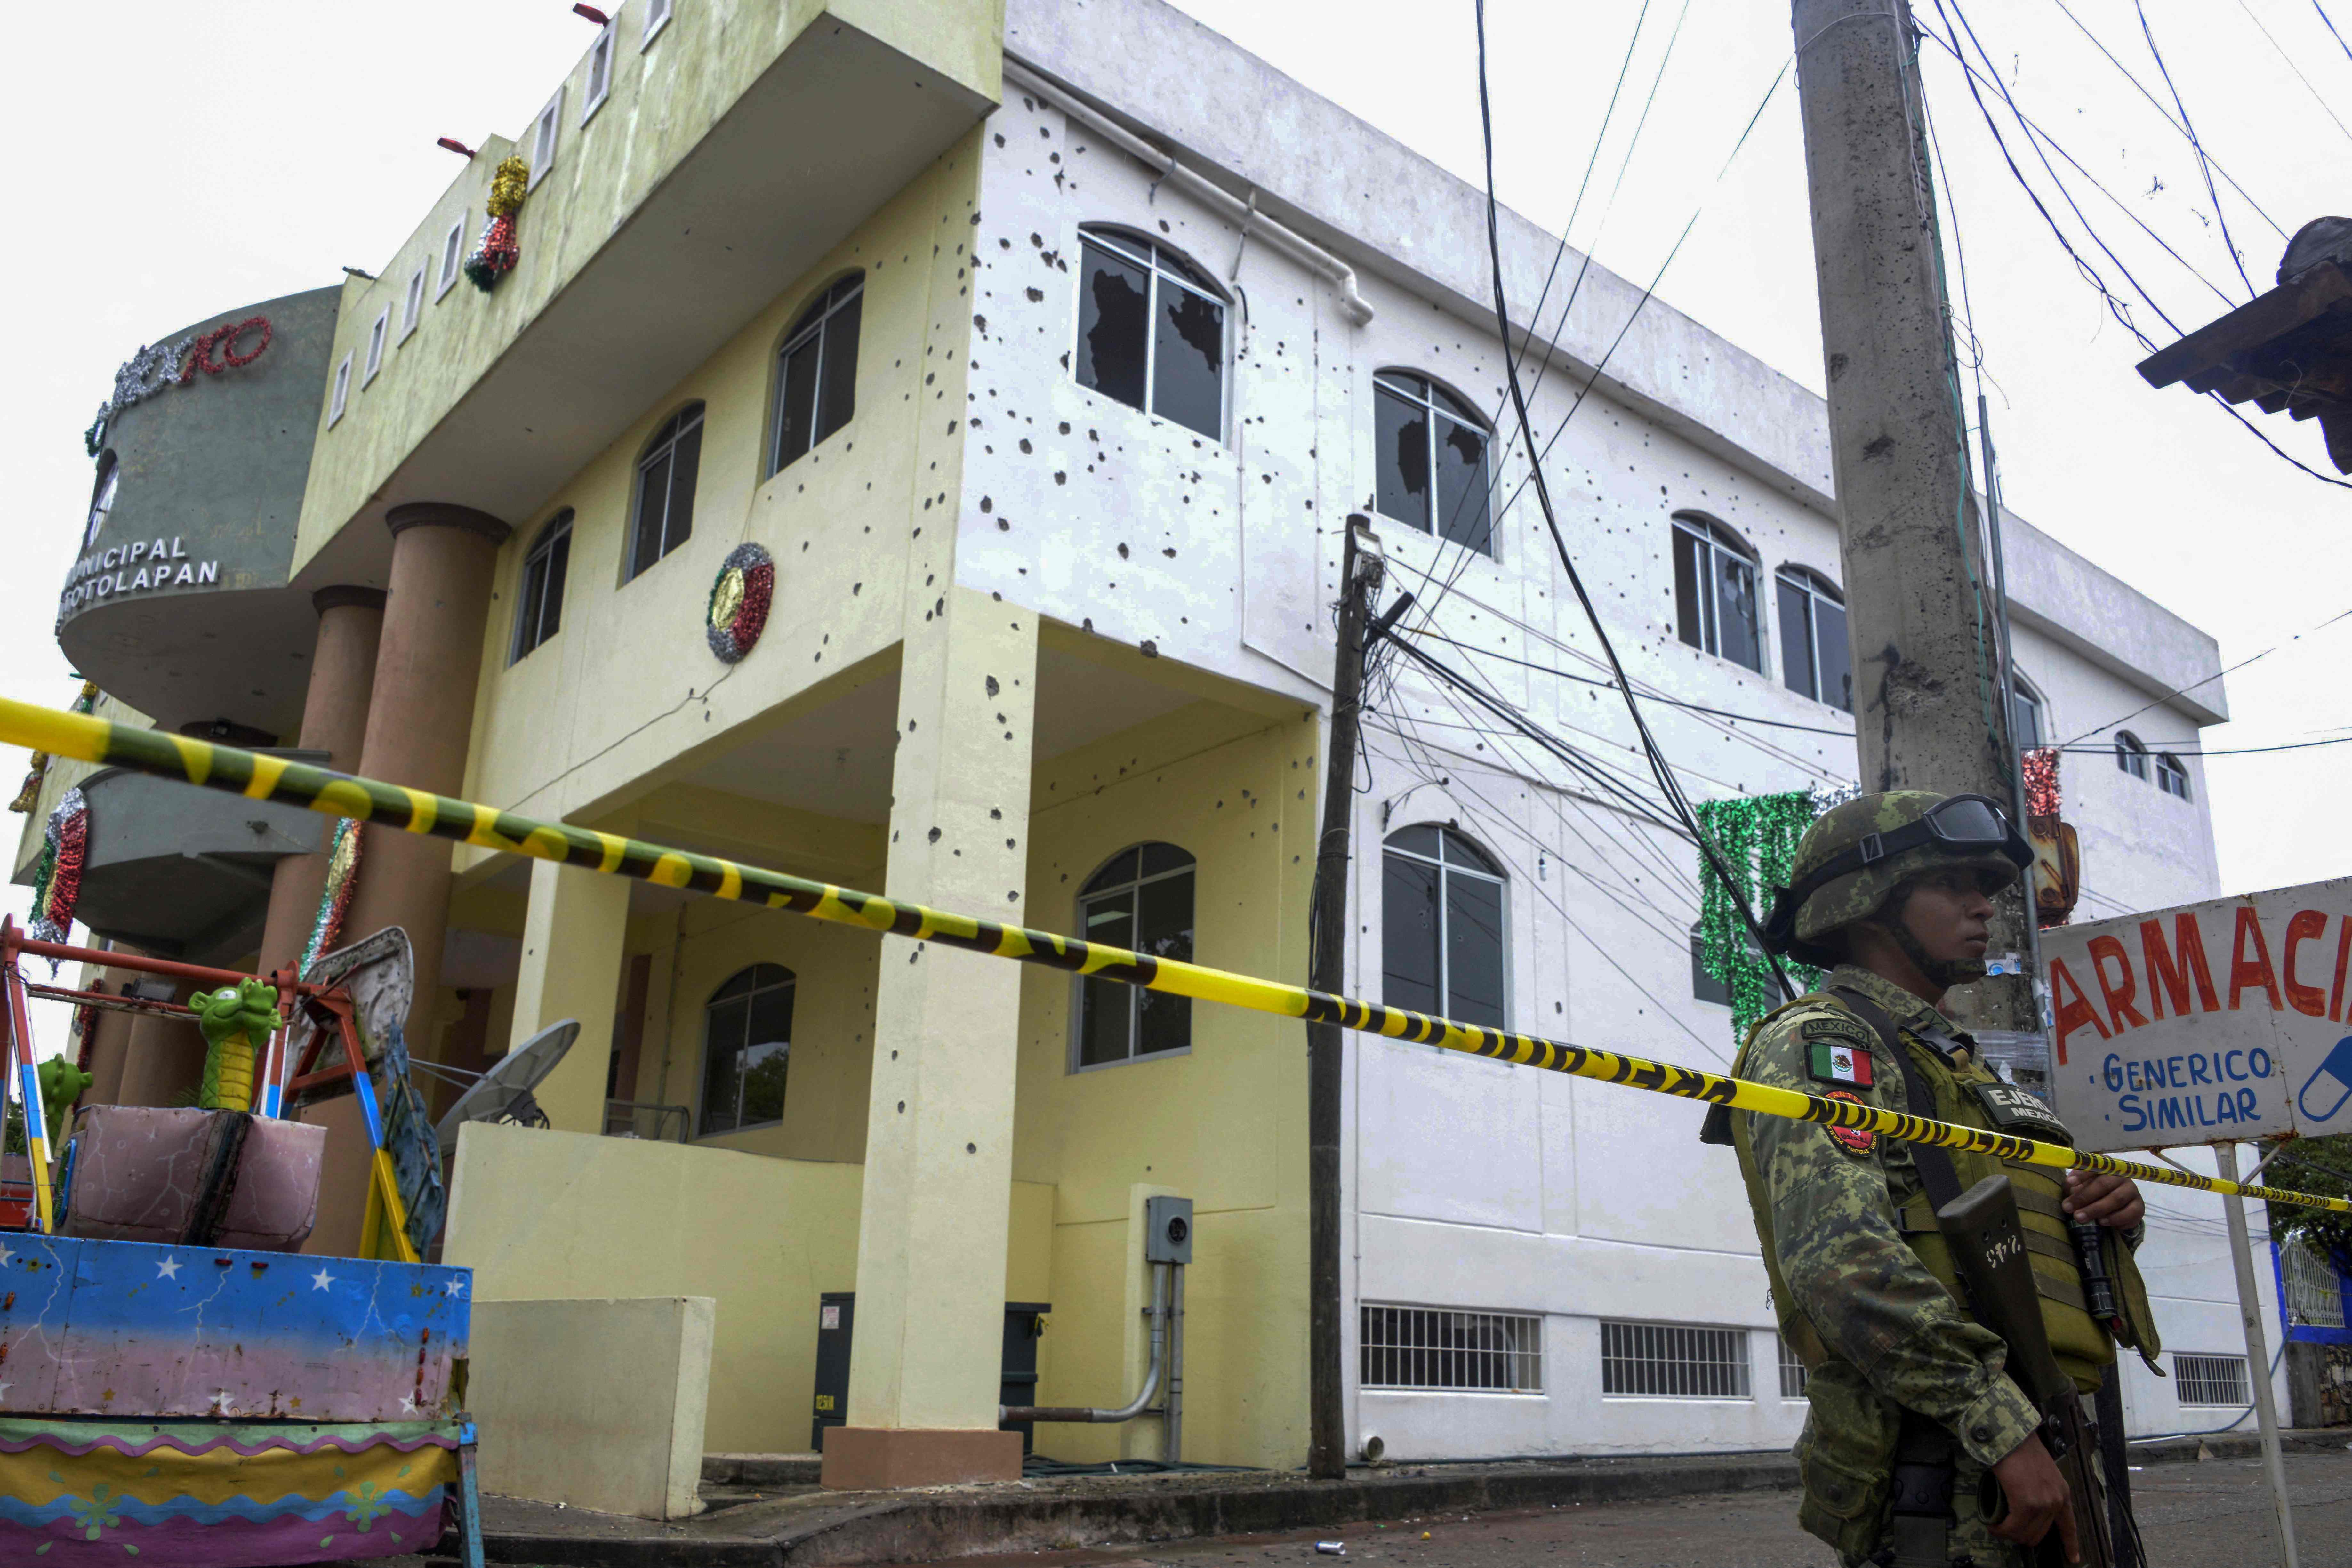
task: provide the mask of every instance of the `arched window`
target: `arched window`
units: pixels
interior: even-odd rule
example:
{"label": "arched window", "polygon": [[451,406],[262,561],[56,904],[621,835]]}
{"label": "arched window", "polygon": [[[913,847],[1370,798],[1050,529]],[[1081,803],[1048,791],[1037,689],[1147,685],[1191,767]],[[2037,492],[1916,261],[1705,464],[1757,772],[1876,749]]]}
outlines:
{"label": "arched window", "polygon": [[1072,365],[1078,384],[1144,412],[1171,420],[1213,439],[1221,439],[1226,344],[1224,294],[1206,276],[1169,248],[1126,231],[1090,227],[1082,231],[1077,342]]}
{"label": "arched window", "polygon": [[[1081,889],[1077,911],[1080,934],[1087,941],[1165,958],[1191,961],[1194,943],[1194,859],[1190,854],[1168,843],[1150,842],[1122,849]],[[1080,981],[1079,1015],[1073,1064],[1076,1069],[1189,1049],[1190,1000],[1090,976]]]}
{"label": "arched window", "polygon": [[1454,395],[1417,374],[1391,368],[1374,375],[1376,508],[1382,516],[1485,553],[1492,554],[1487,431],[1474,409]]}
{"label": "arched window", "polygon": [[1790,689],[1849,712],[1853,711],[1853,681],[1847,635],[1847,615],[1841,591],[1825,578],[1809,569],[1783,565],[1777,574],[1778,605],[1784,684]]}
{"label": "arched window", "polygon": [[556,634],[560,626],[573,512],[572,508],[563,508],[545,525],[530,546],[524,562],[509,663],[518,661]]}
{"label": "arched window", "polygon": [[696,402],[678,411],[656,431],[638,462],[635,504],[635,515],[627,578],[635,578],[680,545],[690,536],[705,407]]}
{"label": "arched window", "polygon": [[854,413],[856,367],[862,306],[863,273],[856,273],[835,282],[806,310],[785,336],[778,356],[775,395],[776,421],[771,443],[770,473],[783,469],[849,422]]}
{"label": "arched window", "polygon": [[713,993],[706,1006],[706,1035],[699,1135],[705,1137],[781,1121],[784,1106],[795,986],[793,972],[777,964],[759,963],[738,972]]}
{"label": "arched window", "polygon": [[2181,759],[2169,752],[2157,754],[2155,761],[2155,782],[2162,791],[2184,801],[2192,799],[2189,773]]}
{"label": "arched window", "polygon": [[1758,568],[1754,553],[1730,529],[1699,513],[1676,513],[1672,521],[1677,635],[1683,642],[1761,673],[1762,667],[1760,612],[1758,598]]}
{"label": "arched window", "polygon": [[2014,742],[2020,752],[2040,748],[2047,743],[2045,738],[2049,731],[2045,704],[2040,693],[2021,676],[2012,675],[2011,724]]}
{"label": "arched window", "polygon": [[2129,731],[2118,731],[2115,741],[2116,764],[2119,769],[2145,782],[2148,780],[2150,772],[2149,756],[2143,742]]}
{"label": "arched window", "polygon": [[1505,1021],[1505,879],[1499,866],[1472,840],[1449,826],[1419,824],[1391,834],[1385,845],[1383,885],[1383,1003],[1486,1027],[1502,1027]]}
{"label": "arched window", "polygon": [[114,453],[110,450],[102,458],[88,517],[82,548],[86,551],[92,547],[108,519],[115,500],[119,486],[120,469]]}

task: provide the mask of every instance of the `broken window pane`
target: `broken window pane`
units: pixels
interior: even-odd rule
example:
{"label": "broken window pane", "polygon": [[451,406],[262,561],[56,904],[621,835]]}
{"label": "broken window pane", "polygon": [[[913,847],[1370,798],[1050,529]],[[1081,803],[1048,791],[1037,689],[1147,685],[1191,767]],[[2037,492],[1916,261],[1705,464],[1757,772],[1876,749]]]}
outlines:
{"label": "broken window pane", "polygon": [[1754,564],[1718,548],[1715,552],[1717,597],[1717,616],[1722,657],[1752,669],[1761,670],[1760,630],[1759,621]]}
{"label": "broken window pane", "polygon": [[1780,639],[1783,669],[1783,683],[1788,689],[1818,700],[1820,693],[1812,654],[1813,634],[1811,612],[1811,596],[1802,584],[1783,576],[1778,582]]}
{"label": "broken window pane", "polygon": [[1441,537],[1484,553],[1492,553],[1485,438],[1481,433],[1451,418],[1440,418],[1435,444],[1436,493]]}
{"label": "broken window pane", "polygon": [[1163,278],[1158,280],[1160,306],[1156,325],[1153,412],[1214,439],[1221,432],[1223,307],[1194,292],[1170,283]]}
{"label": "broken window pane", "polygon": [[1430,531],[1429,434],[1427,411],[1384,384],[1376,387],[1375,408],[1376,431],[1377,508],[1381,515],[1424,531]]}
{"label": "broken window pane", "polygon": [[1144,409],[1148,353],[1149,279],[1144,270],[1088,241],[1083,247],[1076,374],[1078,383],[1138,409]]}
{"label": "broken window pane", "polygon": [[1678,526],[1673,532],[1676,625],[1678,639],[1690,646],[1703,648],[1706,647],[1699,587],[1705,545]]}
{"label": "broken window pane", "polygon": [[1845,606],[1824,600],[1815,601],[1815,640],[1820,675],[1820,700],[1848,712],[1853,711],[1853,679]]}

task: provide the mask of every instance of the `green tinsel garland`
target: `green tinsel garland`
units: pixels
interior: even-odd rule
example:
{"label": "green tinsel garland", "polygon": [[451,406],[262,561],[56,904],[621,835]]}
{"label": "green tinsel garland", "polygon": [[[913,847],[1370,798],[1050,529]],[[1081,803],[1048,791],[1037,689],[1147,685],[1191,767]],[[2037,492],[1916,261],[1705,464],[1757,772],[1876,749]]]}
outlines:
{"label": "green tinsel garland", "polygon": [[[1823,807],[1814,793],[1801,791],[1701,803],[1696,808],[1698,820],[1726,867],[1743,882],[1739,890],[1760,919],[1769,911],[1774,893],[1789,883],[1798,843]],[[1743,1043],[1754,1023],[1782,1001],[1769,963],[1754,945],[1733,894],[1702,856],[1701,959],[1705,969],[1730,989],[1734,1043]],[[1818,984],[1820,971],[1784,959],[1790,980],[1802,992]]]}

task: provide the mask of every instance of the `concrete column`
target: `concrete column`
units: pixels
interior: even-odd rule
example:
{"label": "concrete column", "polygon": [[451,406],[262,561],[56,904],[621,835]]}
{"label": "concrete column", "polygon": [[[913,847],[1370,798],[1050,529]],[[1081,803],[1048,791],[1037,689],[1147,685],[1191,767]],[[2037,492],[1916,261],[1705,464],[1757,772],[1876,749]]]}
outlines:
{"label": "concrete column", "polygon": [[[202,1079],[206,1044],[193,1017],[142,1014],[130,1016],[129,1040],[115,1097],[116,1103],[138,1106],[193,1105]],[[197,989],[193,982],[180,981],[174,984],[171,1000],[185,1004]]]}
{"label": "concrete column", "polygon": [[[394,539],[388,590],[359,769],[366,776],[443,795],[457,795],[463,785],[497,551],[511,530],[487,513],[452,503],[423,502],[394,507],[386,519]],[[415,990],[407,1031],[411,1051],[429,1055],[447,912],[452,848],[448,842],[370,826],[364,833],[361,872],[346,929],[354,940],[391,924],[404,927],[415,950]]]}
{"label": "concrete column", "polygon": [[625,939],[632,884],[628,879],[534,859],[509,1049],[519,1047],[542,1029],[565,1018],[578,1019],[581,1028],[573,1046],[554,1072],[532,1091],[554,1129],[601,1134],[614,1021],[625,958]]}
{"label": "concrete column", "polygon": [[[1021,1439],[997,1430],[1021,969],[1002,960],[886,935],[880,953],[847,1424],[825,1435],[823,1479],[828,1487],[914,1486],[1019,1477]],[[887,887],[890,896],[1009,922],[1023,920],[1037,633],[1031,613],[960,587],[908,630],[903,647]]]}
{"label": "concrete column", "polygon": [[[335,584],[312,595],[319,625],[299,740],[300,748],[328,752],[327,765],[341,773],[359,771],[386,599],[383,590]],[[299,960],[314,924],[327,873],[325,854],[287,857],[277,865],[257,968],[265,974]]]}

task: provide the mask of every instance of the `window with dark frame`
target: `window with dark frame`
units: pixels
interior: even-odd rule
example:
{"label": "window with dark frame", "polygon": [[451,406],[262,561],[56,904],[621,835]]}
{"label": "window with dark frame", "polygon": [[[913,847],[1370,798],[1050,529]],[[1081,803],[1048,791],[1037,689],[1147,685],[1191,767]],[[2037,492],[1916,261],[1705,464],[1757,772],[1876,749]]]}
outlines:
{"label": "window with dark frame", "polygon": [[103,455],[100,471],[93,491],[93,498],[87,519],[83,547],[86,551],[93,544],[107,521],[115,501],[119,488],[120,467],[114,453],[110,449]]}
{"label": "window with dark frame", "polygon": [[1402,828],[1387,839],[1383,858],[1383,1001],[1387,1005],[1488,1027],[1504,1027],[1506,1008],[1505,878],[1499,867],[1474,842],[1452,827],[1425,824]]}
{"label": "window with dark frame", "polygon": [[2012,677],[2013,691],[2011,712],[2014,743],[2021,752],[2042,747],[2047,731],[2043,700],[2036,690],[2021,677]]}
{"label": "window with dark frame", "polygon": [[770,474],[784,469],[847,424],[854,414],[856,366],[862,309],[863,273],[836,280],[795,322],[780,348],[776,372],[776,420],[771,446]]}
{"label": "window with dark frame", "polygon": [[2114,743],[2117,768],[2144,782],[2148,782],[2150,775],[2149,755],[2143,742],[2129,731],[2118,731]]}
{"label": "window with dark frame", "polygon": [[1382,516],[1490,556],[1493,552],[1487,431],[1474,409],[1444,388],[1414,373],[1391,369],[1374,375],[1376,510]]}
{"label": "window with dark frame", "polygon": [[1672,520],[1677,637],[1685,643],[1761,673],[1763,668],[1760,606],[1759,603],[1756,558],[1736,534],[1721,524],[1696,513],[1679,513]]}
{"label": "window with dark frame", "polygon": [[784,1107],[796,979],[791,969],[761,963],[738,972],[714,992],[706,1006],[706,1037],[698,1136],[705,1138],[782,1121]]}
{"label": "window with dark frame", "polygon": [[525,557],[509,663],[519,661],[556,634],[560,626],[573,511],[566,507],[542,529]]}
{"label": "window with dark frame", "polygon": [[2189,777],[2184,763],[2172,753],[2158,753],[2155,759],[2155,781],[2161,791],[2185,801],[2191,799]]}
{"label": "window with dark frame", "polygon": [[1853,710],[1852,672],[1847,636],[1847,615],[1841,593],[1829,581],[1804,568],[1782,567],[1776,577],[1783,684],[1790,689],[1851,713]]}
{"label": "window with dark frame", "polygon": [[[1112,858],[1081,889],[1077,909],[1080,935],[1087,941],[1188,963],[1194,957],[1194,857],[1172,844],[1151,842],[1130,847]],[[1186,1050],[1190,1044],[1190,999],[1090,976],[1080,979],[1074,1068],[1085,1068]]]}
{"label": "window with dark frame", "polygon": [[677,412],[656,432],[638,463],[635,501],[635,520],[627,580],[634,579],[685,542],[691,533],[705,406],[697,402]]}
{"label": "window with dark frame", "polygon": [[1072,365],[1078,384],[1138,409],[1179,424],[1212,439],[1222,440],[1225,347],[1225,297],[1204,276],[1171,250],[1123,232],[1090,228],[1082,231],[1078,334]]}
{"label": "window with dark frame", "polygon": [[1696,1001],[1729,1007],[1734,1000],[1728,983],[1717,977],[1708,968],[1704,958],[1704,942],[1701,926],[1694,924],[1689,932],[1693,996]]}

